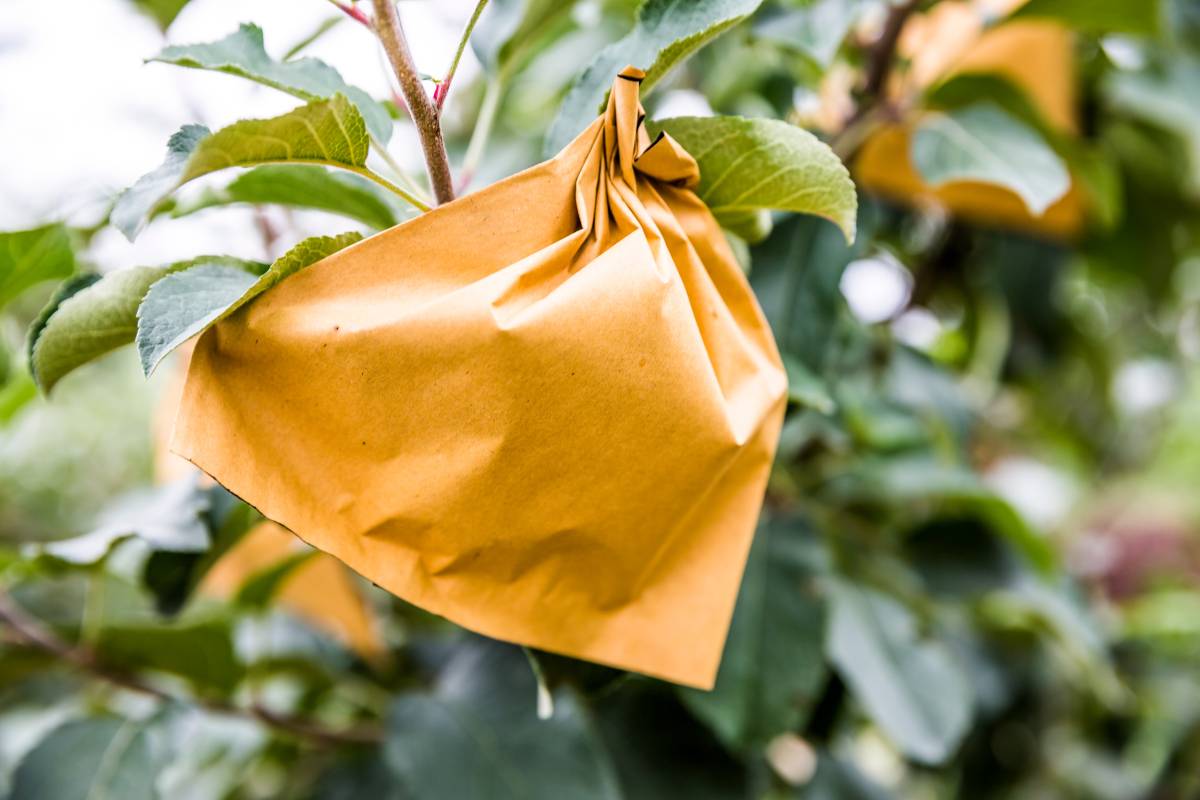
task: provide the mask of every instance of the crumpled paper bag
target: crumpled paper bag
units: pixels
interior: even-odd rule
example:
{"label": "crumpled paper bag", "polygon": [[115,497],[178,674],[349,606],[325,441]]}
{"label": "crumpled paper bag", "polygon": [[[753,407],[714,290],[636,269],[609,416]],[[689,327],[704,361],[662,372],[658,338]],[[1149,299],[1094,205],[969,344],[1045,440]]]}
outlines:
{"label": "crumpled paper bag", "polygon": [[400,597],[486,635],[707,689],[714,680],[783,416],[787,381],[767,324],[715,220],[690,188],[698,181],[697,163],[668,136],[649,141],[638,96],[642,73],[629,67],[616,80],[605,113],[555,158],[343,250],[299,273],[205,333],[194,351],[172,447],[271,518]]}

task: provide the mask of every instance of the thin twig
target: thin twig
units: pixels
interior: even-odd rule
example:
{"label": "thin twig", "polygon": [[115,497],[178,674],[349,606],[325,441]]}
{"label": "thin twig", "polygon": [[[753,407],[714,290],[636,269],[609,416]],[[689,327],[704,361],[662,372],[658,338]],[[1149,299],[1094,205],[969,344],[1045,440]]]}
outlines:
{"label": "thin twig", "polygon": [[856,115],[861,116],[883,97],[888,79],[894,64],[898,45],[904,28],[910,17],[918,8],[921,0],[906,0],[906,2],[891,7],[879,36],[868,52],[866,70],[862,91],[863,99]]}
{"label": "thin twig", "polygon": [[424,88],[405,37],[393,0],[373,0],[375,12],[375,30],[395,73],[421,142],[431,186],[438,204],[448,202],[454,198],[454,188],[441,128],[438,109]]}
{"label": "thin twig", "polygon": [[41,651],[95,678],[114,686],[167,702],[196,705],[212,713],[254,719],[280,731],[302,738],[332,745],[359,744],[373,744],[383,740],[382,730],[375,726],[332,729],[308,720],[274,711],[257,704],[246,707],[215,699],[182,697],[107,666],[88,648],[73,647],[11,600],[6,594],[0,591],[0,623],[11,632],[16,642]]}
{"label": "thin twig", "polygon": [[443,107],[461,58],[475,26],[489,0],[478,0],[472,15],[469,20],[460,39],[454,57],[444,78],[436,86],[434,92],[434,101],[440,113]]}
{"label": "thin twig", "polygon": [[374,26],[372,20],[360,9],[353,3],[349,4],[336,0],[329,0],[329,2],[348,16],[366,27],[373,30]]}

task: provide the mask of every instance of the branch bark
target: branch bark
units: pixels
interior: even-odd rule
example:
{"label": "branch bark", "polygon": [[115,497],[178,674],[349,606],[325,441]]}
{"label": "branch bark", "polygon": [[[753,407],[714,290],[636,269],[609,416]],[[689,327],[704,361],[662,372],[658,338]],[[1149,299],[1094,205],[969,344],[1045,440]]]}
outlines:
{"label": "branch bark", "polygon": [[454,199],[454,188],[437,107],[423,85],[404,34],[393,0],[373,0],[375,12],[375,30],[398,80],[402,93],[418,132],[431,185],[438,205]]}
{"label": "branch bark", "polygon": [[277,712],[257,704],[246,707],[234,705],[222,700],[181,697],[145,682],[134,676],[114,670],[106,665],[89,649],[72,646],[29,614],[4,593],[0,591],[0,624],[9,630],[15,643],[41,651],[97,679],[116,687],[148,696],[158,700],[197,706],[214,713],[249,718],[291,735],[328,745],[362,745],[378,743],[384,736],[376,726],[333,729],[292,715]]}

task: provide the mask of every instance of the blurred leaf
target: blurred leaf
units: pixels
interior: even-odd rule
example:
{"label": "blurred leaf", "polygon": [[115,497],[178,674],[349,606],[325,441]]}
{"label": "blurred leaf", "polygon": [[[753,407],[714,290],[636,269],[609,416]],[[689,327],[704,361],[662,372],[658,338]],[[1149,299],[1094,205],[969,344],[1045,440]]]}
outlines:
{"label": "blurred leaf", "polygon": [[1200,61],[1189,58],[1178,57],[1170,60],[1160,72],[1117,72],[1111,75],[1104,87],[1107,100],[1116,109],[1171,133],[1186,147],[1190,163],[1189,168],[1190,187],[1193,193],[1200,194],[1200,110],[1195,98],[1195,88],[1200,80]]}
{"label": "blurred leaf", "polygon": [[1026,92],[1012,81],[999,74],[963,72],[955,74],[931,88],[924,98],[928,107],[942,109],[956,109],[986,101],[996,105],[1017,119],[1035,129],[1065,162],[1071,174],[1087,192],[1095,220],[1106,228],[1115,225],[1122,213],[1122,186],[1114,159],[1105,149],[1056,128],[1047,121]]}
{"label": "blurred leaf", "polygon": [[1019,195],[1032,213],[1039,216],[1070,188],[1070,176],[1061,160],[1037,132],[990,103],[981,103],[946,113],[931,113],[922,118],[913,135],[911,156],[915,167],[929,184],[934,186],[957,181],[976,181],[1004,186]]}
{"label": "blurred leaf", "polygon": [[595,705],[598,728],[611,755],[619,778],[622,800],[663,800],[667,798],[685,798],[689,800],[743,800],[754,795],[747,766],[725,749],[708,728],[689,715],[668,687],[644,682],[630,682]]}
{"label": "blurred leaf", "polygon": [[931,765],[943,763],[953,754],[970,725],[973,700],[969,682],[946,648],[936,641],[922,639],[912,614],[898,602],[881,593],[838,580],[831,585],[832,612],[826,644],[827,655],[872,720],[885,732],[894,746],[916,761]]}
{"label": "blurred leaf", "polygon": [[0,426],[12,420],[15,415],[31,401],[37,397],[38,390],[33,380],[25,371],[21,370],[10,378],[0,389]]}
{"label": "blurred leaf", "polygon": [[161,671],[185,678],[200,690],[211,690],[224,695],[232,692],[246,671],[235,655],[230,625],[224,620],[200,620],[168,624],[154,623],[105,625],[100,631],[95,646],[99,659],[109,667],[124,671]]}
{"label": "blurred leaf", "polygon": [[894,796],[881,786],[870,780],[850,762],[838,758],[828,751],[821,751],[818,757],[817,769],[810,782],[797,792],[795,796],[801,800],[890,800]]}
{"label": "blurred leaf", "polygon": [[178,15],[190,0],[132,0],[133,5],[156,22],[161,31],[165,33]]}
{"label": "blurred leaf", "polygon": [[363,90],[346,83],[336,69],[317,59],[308,57],[282,62],[272,59],[265,51],[262,28],[245,22],[234,33],[211,43],[169,46],[149,60],[181,66],[222,72],[251,80],[287,93],[305,101],[328,99],[338,94],[344,95],[357,107],[370,133],[383,143],[388,142],[394,125],[386,110]]}
{"label": "blurred leaf", "polygon": [[239,589],[234,599],[236,604],[261,610],[269,605],[286,580],[294,574],[295,570],[310,560],[318,551],[310,549],[286,557],[269,567],[250,576]]}
{"label": "blurred leaf", "polygon": [[284,53],[282,61],[288,62],[322,38],[330,31],[349,18],[344,15],[339,14],[327,18],[317,24],[313,30],[298,41]]}
{"label": "blurred leaf", "polygon": [[249,530],[262,521],[262,515],[219,485],[208,486],[209,507],[205,515],[205,521],[210,533],[211,544],[204,553],[185,553],[157,550],[150,555],[143,568],[142,581],[153,595],[158,613],[169,616],[178,613],[214,564],[239,541]]}
{"label": "blurred leaf", "polygon": [[761,38],[794,48],[806,54],[822,68],[829,67],[850,30],[864,13],[875,4],[870,0],[815,0],[805,7],[787,10],[763,19],[754,25],[754,33]]}
{"label": "blurred leaf", "polygon": [[28,288],[43,281],[67,278],[75,271],[76,262],[68,230],[62,224],[54,224],[32,229],[0,233],[0,309]]}
{"label": "blurred leaf", "polygon": [[727,215],[762,209],[775,209],[815,215],[829,219],[840,228],[848,241],[853,241],[856,229],[857,197],[847,169],[829,147],[805,130],[778,120],[731,117],[682,117],[658,121],[653,127],[663,129],[697,160],[702,175],[696,192],[720,221]]}
{"label": "blurred leaf", "polygon": [[240,175],[223,188],[206,190],[194,202],[176,204],[171,210],[172,217],[179,217],[213,207],[238,203],[283,205],[288,207],[316,209],[346,216],[379,230],[391,227],[399,221],[397,211],[384,191],[367,180],[354,175],[333,173],[322,167],[293,164],[258,166]]}
{"label": "blurred leaf", "polygon": [[1098,2],[1091,0],[1030,0],[1015,11],[1009,18],[1013,20],[1040,19],[1058,20],[1072,29],[1091,34],[1118,33],[1152,36],[1160,31],[1163,13],[1161,0],[1105,0]]}
{"label": "blurred leaf", "polygon": [[572,5],[553,0],[491,0],[486,7],[471,37],[470,44],[475,54],[490,76],[510,71],[518,66],[519,55],[529,50],[530,44],[536,42],[537,37],[551,25],[569,14]]}
{"label": "blurred leaf", "polygon": [[897,456],[865,459],[851,472],[844,475],[830,488],[840,502],[860,502],[871,499],[885,506],[900,504],[911,511],[919,502],[932,503],[939,512],[968,510],[974,512],[1013,544],[1039,569],[1046,570],[1056,564],[1056,554],[1048,541],[1033,530],[1013,508],[982,482],[977,474],[965,466],[942,462],[923,454],[906,454]]}
{"label": "blurred leaf", "polygon": [[151,287],[138,310],[138,328],[136,340],[144,372],[149,376],[167,354],[184,342],[226,317],[294,273],[361,239],[361,233],[349,232],[331,237],[311,237],[300,242],[278,259],[259,278],[240,270],[218,265],[203,265],[165,277]]}
{"label": "blurred leaf", "polygon": [[60,379],[77,368],[119,347],[134,341],[137,329],[137,309],[151,286],[166,275],[202,264],[211,264],[253,272],[261,271],[261,265],[229,257],[206,256],[159,267],[136,267],[119,270],[104,276],[88,275],[68,284],[50,301],[31,330],[29,338],[30,365],[42,391],[49,392]]}
{"label": "blurred leaf", "polygon": [[644,97],[667,72],[714,38],[740,22],[757,9],[763,0],[647,0],[638,9],[634,28],[622,39],[605,47],[578,76],[562,103],[557,116],[550,128],[544,147],[545,154],[549,156],[559,151],[586,127],[599,113],[613,81],[621,69],[629,65],[642,69],[647,73],[640,89]]}
{"label": "blurred leaf", "polygon": [[338,167],[364,175],[371,174],[364,168],[370,144],[362,116],[345,95],[337,94],[327,100],[316,100],[275,118],[242,120],[211,134],[203,125],[187,125],[170,138],[167,159],[156,169],[141,178],[118,198],[111,215],[112,223],[132,241],[161,201],[189,180],[230,167],[299,162]]}
{"label": "blurred leaf", "polygon": [[177,744],[168,728],[153,718],[145,721],[125,720],[108,714],[69,722],[55,729],[24,757],[14,776],[9,800],[96,800],[100,798],[119,798],[123,800],[157,800],[156,781],[175,756]]}
{"label": "blurred leaf", "polygon": [[410,800],[408,796],[387,767],[377,749],[349,754],[333,763],[327,771],[322,772],[310,800]]}
{"label": "blurred leaf", "polygon": [[783,360],[788,380],[788,395],[789,401],[803,407],[812,409],[823,414],[831,414],[835,409],[836,405],[824,380],[814,374],[800,360],[785,354]]}
{"label": "blurred leaf", "polygon": [[778,223],[767,240],[752,250],[753,269],[750,278],[756,296],[768,319],[782,353],[821,378],[843,377],[848,367],[850,351],[856,348],[863,335],[862,327],[851,314],[838,285],[847,263],[865,254],[871,240],[870,235],[860,235],[855,246],[848,246],[842,234],[835,228],[816,218],[804,216],[793,216]]}
{"label": "blurred leaf", "polygon": [[712,691],[680,690],[685,703],[732,749],[762,746],[779,733],[799,728],[826,676],[822,645],[825,634],[825,608],[816,585],[816,577],[828,569],[827,558],[815,536],[801,520],[764,515],[749,556],[716,685]]}
{"label": "blurred leaf", "polygon": [[927,589],[934,595],[966,600],[990,591],[999,590],[1017,583],[1021,572],[1020,565],[1011,550],[995,532],[980,520],[971,518],[938,518],[910,533],[905,539],[904,550],[907,560],[915,567]]}
{"label": "blurred leaf", "polygon": [[137,537],[155,549],[179,552],[203,552],[209,547],[209,533],[203,517],[209,509],[208,493],[199,486],[198,472],[162,487],[140,490],[119,500],[115,505],[101,514],[99,526],[85,535],[50,543],[44,546],[45,551],[56,558],[76,564],[93,564],[104,558],[116,543],[130,537]]}
{"label": "blurred leaf", "polygon": [[592,727],[583,705],[568,691],[555,696],[555,714],[548,721],[536,718],[536,681],[519,648],[479,639],[458,647],[431,692],[411,692],[400,695],[391,707],[385,751],[386,760],[413,800],[459,798],[611,800],[621,797],[611,763]]}

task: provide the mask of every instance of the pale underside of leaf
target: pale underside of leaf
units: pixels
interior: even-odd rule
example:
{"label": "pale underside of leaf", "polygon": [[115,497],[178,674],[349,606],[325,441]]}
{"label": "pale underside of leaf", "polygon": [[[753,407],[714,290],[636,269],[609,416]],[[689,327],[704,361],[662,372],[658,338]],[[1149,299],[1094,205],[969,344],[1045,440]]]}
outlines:
{"label": "pale underside of leaf", "polygon": [[952,754],[969,727],[973,704],[970,685],[960,666],[939,642],[920,639],[915,621],[910,612],[893,599],[878,592],[836,580],[831,585],[832,613],[826,646],[827,655],[872,719],[902,752],[921,763],[939,764]]}
{"label": "pale underside of leaf", "polygon": [[54,299],[31,329],[29,346],[31,371],[43,391],[49,392],[58,381],[75,369],[119,347],[134,341],[137,329],[137,309],[151,286],[165,276],[203,264],[217,264],[253,273],[262,270],[259,264],[222,256],[205,256],[185,262],[155,267],[134,267],[117,271],[101,277],[93,276]]}
{"label": "pale underside of leaf", "polygon": [[393,126],[387,111],[364,91],[345,82],[336,69],[317,59],[307,57],[285,62],[274,61],[265,51],[262,29],[252,24],[242,24],[237,31],[219,40],[209,43],[169,46],[150,60],[184,67],[216,71],[245,78],[287,93],[306,101],[325,99],[339,93],[343,94],[357,107],[372,135],[384,143],[390,138]]}
{"label": "pale underside of leaf", "polygon": [[169,275],[151,286],[139,308],[136,342],[144,372],[149,376],[167,355],[177,347],[231,314],[290,275],[361,239],[361,234],[351,232],[332,237],[312,237],[297,244],[260,276],[216,264],[204,265]]}
{"label": "pale underside of leaf", "polygon": [[974,181],[997,184],[1016,193],[1034,215],[1039,216],[1070,189],[1070,175],[1060,158],[1036,131],[988,102],[945,113],[928,114],[919,124],[912,138],[911,153],[913,164],[930,185],[937,186],[958,181]]}

